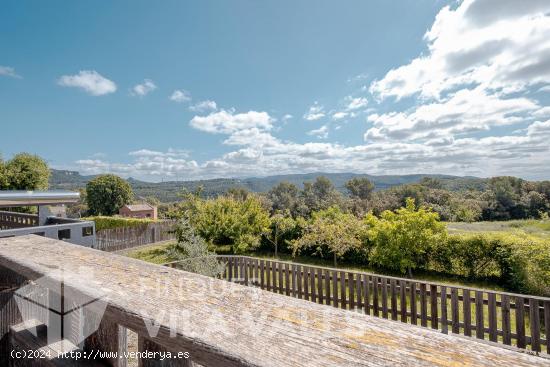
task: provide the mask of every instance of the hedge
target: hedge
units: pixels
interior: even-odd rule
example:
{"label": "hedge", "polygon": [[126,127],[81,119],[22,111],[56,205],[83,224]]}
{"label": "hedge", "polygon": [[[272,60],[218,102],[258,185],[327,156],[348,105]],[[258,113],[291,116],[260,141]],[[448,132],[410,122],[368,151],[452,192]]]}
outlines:
{"label": "hedge", "polygon": [[150,219],[128,218],[121,217],[99,216],[91,216],[93,217],[82,218],[85,220],[90,220],[95,222],[96,230],[97,231],[108,229],[123,227],[132,227],[146,225],[146,224],[158,222],[157,220]]}
{"label": "hedge", "polygon": [[536,237],[518,233],[514,234],[498,232],[450,235],[445,243],[436,245],[431,255],[431,264],[434,269],[456,275],[464,276],[475,279],[493,279],[508,289],[518,292],[550,296],[550,242]]}

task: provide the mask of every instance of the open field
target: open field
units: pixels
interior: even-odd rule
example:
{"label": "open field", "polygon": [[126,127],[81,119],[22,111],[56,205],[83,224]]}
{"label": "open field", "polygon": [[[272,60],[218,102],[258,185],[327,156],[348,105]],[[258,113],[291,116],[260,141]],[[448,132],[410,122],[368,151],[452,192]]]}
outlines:
{"label": "open field", "polygon": [[454,222],[448,223],[447,228],[450,234],[472,233],[479,232],[504,232],[518,234],[529,235],[544,239],[550,240],[550,220],[512,220],[510,221],[476,222],[471,223],[459,222]]}

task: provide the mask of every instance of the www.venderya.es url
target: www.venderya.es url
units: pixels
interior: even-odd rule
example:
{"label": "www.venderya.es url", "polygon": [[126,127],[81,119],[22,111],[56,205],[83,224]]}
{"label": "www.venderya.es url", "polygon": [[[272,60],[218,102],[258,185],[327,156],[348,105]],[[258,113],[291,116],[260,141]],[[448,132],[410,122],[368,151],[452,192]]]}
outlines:
{"label": "www.venderya.es url", "polygon": [[77,360],[93,360],[116,359],[120,358],[127,359],[152,359],[159,360],[182,359],[186,359],[190,358],[190,352],[152,351],[129,351],[121,352],[96,350],[86,351],[70,351],[63,353],[50,350],[12,350],[10,354],[13,359],[50,359],[55,358]]}

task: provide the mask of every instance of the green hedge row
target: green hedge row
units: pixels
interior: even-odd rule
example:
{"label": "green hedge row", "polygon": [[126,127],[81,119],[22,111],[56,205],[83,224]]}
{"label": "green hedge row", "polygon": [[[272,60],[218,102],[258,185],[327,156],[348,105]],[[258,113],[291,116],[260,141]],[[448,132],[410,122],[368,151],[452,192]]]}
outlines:
{"label": "green hedge row", "polygon": [[105,216],[93,216],[91,217],[82,218],[85,220],[91,220],[95,222],[96,230],[97,231],[108,229],[124,227],[129,227],[142,226],[151,223],[157,222],[156,220],[148,219],[128,218],[113,216],[115,217]]}
{"label": "green hedge row", "polygon": [[430,266],[435,270],[455,275],[465,276],[474,279],[494,279],[509,290],[525,293],[550,296],[550,243],[546,240],[523,234],[514,234],[498,232],[479,233],[450,235],[445,242],[436,245],[431,253]]}

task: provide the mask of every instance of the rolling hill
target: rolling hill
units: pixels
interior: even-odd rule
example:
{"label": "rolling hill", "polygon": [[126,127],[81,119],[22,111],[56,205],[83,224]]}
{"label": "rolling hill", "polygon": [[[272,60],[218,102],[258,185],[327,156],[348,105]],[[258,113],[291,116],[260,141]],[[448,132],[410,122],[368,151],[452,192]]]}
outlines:
{"label": "rolling hill", "polygon": [[[174,201],[178,199],[177,195],[183,188],[192,191],[203,185],[205,195],[214,196],[225,192],[232,187],[242,187],[253,192],[264,192],[269,190],[274,186],[283,181],[287,181],[301,187],[305,181],[312,181],[321,175],[330,179],[339,191],[344,191],[345,182],[355,177],[367,177],[374,183],[377,190],[387,189],[393,186],[417,182],[426,177],[432,177],[440,179],[448,189],[457,190],[466,187],[479,188],[484,185],[484,179],[472,177],[464,177],[444,175],[415,174],[411,175],[383,175],[379,176],[362,174],[346,173],[308,173],[246,178],[241,179],[235,178],[223,178],[203,180],[148,182],[131,178],[127,179],[136,195],[143,197],[153,196],[164,202]],[[50,180],[50,189],[58,189],[77,190],[85,187],[86,183],[95,177],[82,175],[76,171],[58,170],[52,169],[52,174]]]}

